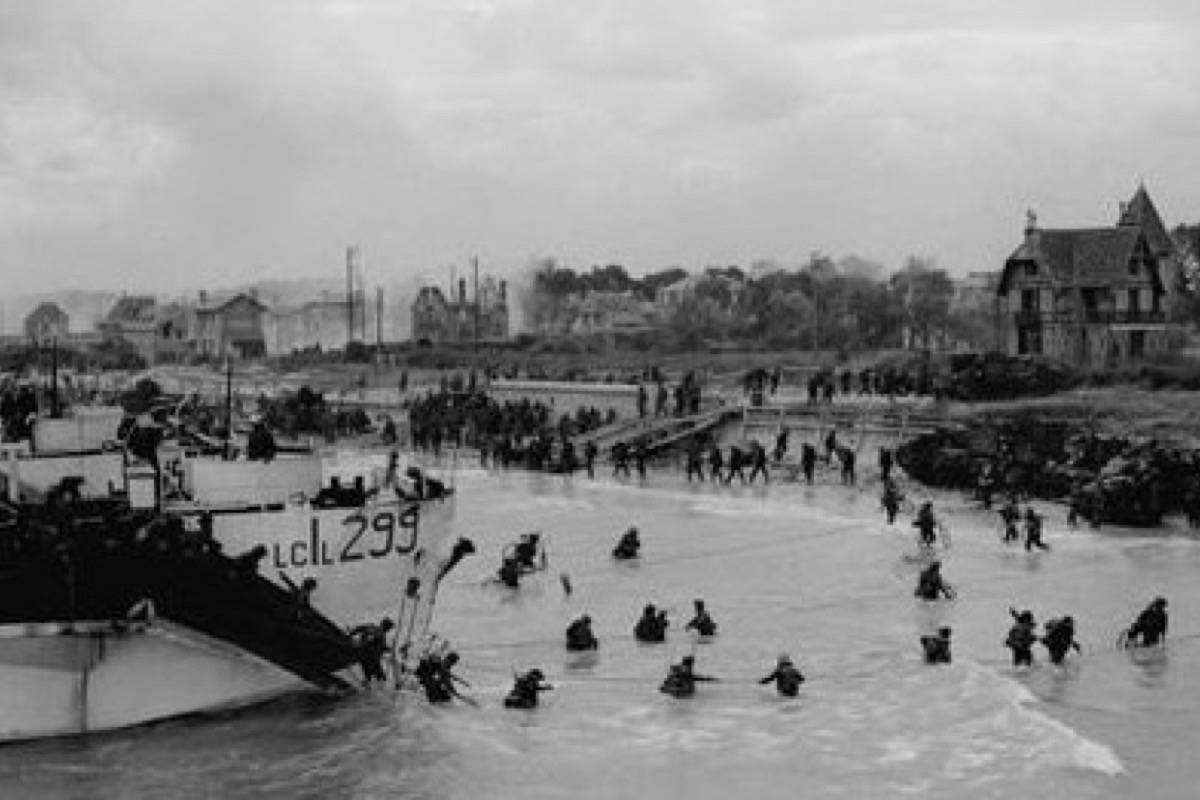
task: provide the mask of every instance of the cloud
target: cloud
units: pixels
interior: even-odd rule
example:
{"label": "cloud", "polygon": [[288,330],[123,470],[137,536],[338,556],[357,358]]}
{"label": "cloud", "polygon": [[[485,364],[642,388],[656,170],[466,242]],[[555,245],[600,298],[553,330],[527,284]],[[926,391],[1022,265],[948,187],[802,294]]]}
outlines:
{"label": "cloud", "polygon": [[478,252],[492,268],[511,270],[536,252],[556,254],[574,263],[623,261],[635,269],[748,261],[761,255],[800,260],[811,250],[864,253],[894,265],[910,252],[930,252],[962,271],[994,266],[1012,244],[1023,208],[1035,204],[1048,224],[1098,223],[1143,176],[1171,222],[1194,218],[1197,197],[1184,177],[1200,166],[1193,146],[1200,125],[1195,12],[1183,4],[1020,0],[1002,7],[980,0],[865,1],[844,7],[800,0],[695,0],[563,2],[559,0],[357,0],[200,3],[111,0],[99,7],[62,1],[7,5],[0,0],[0,269],[30,290],[81,280],[113,288],[143,283],[173,289],[242,280],[255,268],[277,276],[335,271],[345,244],[359,242],[380,280],[431,272]]}

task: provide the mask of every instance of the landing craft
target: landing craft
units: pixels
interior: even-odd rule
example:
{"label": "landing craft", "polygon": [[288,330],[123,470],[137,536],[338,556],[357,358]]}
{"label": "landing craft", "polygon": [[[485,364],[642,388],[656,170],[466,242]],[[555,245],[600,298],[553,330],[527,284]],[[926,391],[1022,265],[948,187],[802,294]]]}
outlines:
{"label": "landing craft", "polygon": [[[306,454],[255,462],[206,457],[168,446],[158,449],[159,466],[129,464],[116,439],[120,409],[78,409],[72,417],[36,420],[31,441],[0,445],[0,491],[9,540],[29,516],[49,513],[72,531],[71,540],[92,544],[126,528],[111,522],[95,528],[89,508],[97,504],[176,531],[161,541],[166,553],[183,541],[185,553],[204,542],[206,573],[186,559],[145,561],[143,550],[101,552],[119,561],[73,560],[61,575],[36,577],[39,560],[6,573],[0,592],[6,598],[0,620],[0,681],[7,688],[0,702],[0,741],[108,730],[179,715],[241,706],[309,686],[338,690],[361,684],[347,628],[389,616],[397,620],[396,641],[404,652],[428,630],[441,571],[445,563],[454,490],[412,468],[383,485],[376,475],[333,491],[320,455]],[[135,586],[149,586],[145,597],[110,591],[85,593],[79,586],[115,569]],[[308,578],[315,581],[305,621],[320,621],[318,638],[281,610]],[[238,556],[250,554],[251,573],[256,590],[224,585],[211,559],[238,565]],[[152,619],[128,620],[126,610],[146,599],[159,611]],[[53,602],[30,590],[51,590]],[[264,642],[262,630],[278,631]]]}

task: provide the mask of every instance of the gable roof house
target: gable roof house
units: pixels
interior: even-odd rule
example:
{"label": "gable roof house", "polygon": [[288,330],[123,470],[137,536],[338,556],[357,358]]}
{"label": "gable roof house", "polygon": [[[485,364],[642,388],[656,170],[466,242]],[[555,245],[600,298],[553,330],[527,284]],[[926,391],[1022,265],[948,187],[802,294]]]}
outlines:
{"label": "gable roof house", "polygon": [[256,291],[252,291],[239,293],[218,304],[209,304],[207,294],[201,293],[200,302],[193,314],[191,336],[197,353],[203,357],[216,358],[233,355],[243,358],[259,358],[267,353],[264,319],[268,308],[258,300]]}
{"label": "gable roof house", "polygon": [[1120,220],[1115,227],[1093,228],[1043,229],[1030,212],[1023,241],[1007,259],[996,290],[1001,308],[1002,339],[1008,354],[1043,355],[1091,368],[1110,367],[1162,353],[1173,345],[1167,305],[1172,293],[1174,249],[1143,186],[1130,203],[1123,206]]}
{"label": "gable roof house", "polygon": [[123,340],[131,344],[148,365],[156,362],[157,316],[157,300],[151,295],[122,295],[98,326],[102,338],[107,341]]}

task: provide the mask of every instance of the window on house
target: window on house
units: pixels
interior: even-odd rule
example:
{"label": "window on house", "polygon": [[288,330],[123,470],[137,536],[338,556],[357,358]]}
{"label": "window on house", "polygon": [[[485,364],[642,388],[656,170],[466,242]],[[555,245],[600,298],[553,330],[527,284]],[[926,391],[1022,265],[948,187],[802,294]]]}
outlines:
{"label": "window on house", "polygon": [[1142,357],[1145,352],[1145,331],[1132,331],[1130,335],[1130,356],[1134,358]]}
{"label": "window on house", "polygon": [[1137,313],[1139,310],[1139,298],[1140,294],[1138,289],[1128,289],[1128,308],[1131,313]]}
{"label": "window on house", "polygon": [[1096,288],[1084,288],[1082,291],[1082,300],[1085,310],[1090,311],[1094,311],[1097,309],[1098,301],[1098,296]]}
{"label": "window on house", "polygon": [[1030,261],[1024,263],[1024,274],[1031,277],[1037,275],[1037,266],[1036,262]]}
{"label": "window on house", "polygon": [[1038,310],[1038,291],[1035,289],[1024,289],[1021,294],[1021,311],[1034,311]]}

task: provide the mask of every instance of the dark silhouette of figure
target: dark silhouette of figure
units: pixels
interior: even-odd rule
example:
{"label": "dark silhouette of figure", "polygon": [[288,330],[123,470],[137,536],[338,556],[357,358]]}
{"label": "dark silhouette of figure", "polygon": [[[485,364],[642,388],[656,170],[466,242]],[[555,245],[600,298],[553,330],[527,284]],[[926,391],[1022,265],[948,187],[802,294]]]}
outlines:
{"label": "dark silhouette of figure", "polygon": [[387,635],[394,627],[393,620],[384,617],[378,624],[365,623],[349,630],[363,674],[364,683],[369,684],[375,681],[386,682],[386,676],[382,664],[383,657],[389,650]]}
{"label": "dark silhouette of figure", "polygon": [[894,481],[889,479],[884,482],[884,486],[881,501],[887,517],[887,521],[889,525],[893,524],[900,507],[902,496]]}
{"label": "dark silhouette of figure", "polygon": [[1047,649],[1052,663],[1060,666],[1071,649],[1081,652],[1080,646],[1075,640],[1074,619],[1070,616],[1065,616],[1061,618],[1048,620],[1044,625],[1044,634],[1041,640]]}
{"label": "dark silhouette of figure", "polygon": [[618,542],[612,553],[613,557],[618,560],[626,560],[638,558],[641,544],[638,531],[636,527],[630,527],[622,536]]}
{"label": "dark silhouette of figure", "polygon": [[724,466],[722,451],[715,442],[709,451],[710,480],[714,482],[720,482],[722,479],[722,474]]}
{"label": "dark silhouette of figure", "polygon": [[594,471],[595,461],[598,455],[598,448],[593,440],[589,440],[584,446],[584,452],[583,450],[586,471],[589,479],[595,478]]}
{"label": "dark silhouette of figure", "polygon": [[925,664],[951,664],[951,628],[942,626],[935,635],[922,636],[920,640],[923,649]]}
{"label": "dark silhouette of figure", "polygon": [[948,600],[954,599],[955,595],[954,590],[945,581],[941,573],[941,563],[935,560],[919,574],[915,596],[926,601],[935,601],[944,596]]}
{"label": "dark silhouette of figure", "polygon": [[802,445],[801,460],[802,471],[807,485],[812,485],[814,480],[815,468],[818,456],[816,448],[807,442]]}
{"label": "dark silhouette of figure", "polygon": [[1012,650],[1013,667],[1031,666],[1033,662],[1033,645],[1037,642],[1036,625],[1032,612],[1026,610],[1018,613],[1015,609],[1010,609],[1010,614],[1014,620],[1014,624],[1010,629],[1005,641],[1005,646]]}
{"label": "dark silhouette of figure", "polygon": [[643,613],[634,627],[634,636],[637,641],[645,643],[660,643],[665,642],[667,629],[669,625],[666,610],[657,610],[653,604],[649,604],[644,607]]}
{"label": "dark silhouette of figure", "polygon": [[1042,517],[1034,511],[1032,507],[1027,507],[1025,514],[1025,540],[1024,547],[1027,552],[1031,551],[1035,548],[1042,550],[1050,550],[1049,546],[1042,541],[1043,522]]}
{"label": "dark silhouette of figure", "polygon": [[591,628],[591,619],[589,615],[584,614],[570,624],[566,630],[566,650],[574,652],[586,651],[598,649],[598,642]]}
{"label": "dark silhouette of figure", "polygon": [[768,457],[765,449],[759,441],[754,441],[751,446],[749,458],[750,459],[751,469],[748,482],[753,484],[757,475],[761,474],[765,483],[769,483],[768,465]]}
{"label": "dark silhouette of figure", "polygon": [[919,542],[926,547],[936,544],[938,522],[933,512],[931,501],[926,501],[921,506],[912,525],[917,528],[919,533]]}
{"label": "dark silhouette of figure", "polygon": [[1158,597],[1140,613],[1123,635],[1125,647],[1150,647],[1164,645],[1168,627],[1167,602],[1166,598]]}
{"label": "dark silhouette of figure", "polygon": [[758,682],[763,685],[774,682],[779,695],[786,697],[796,697],[805,678],[796,667],[787,654],[781,654],[773,671]]}
{"label": "dark silhouette of figure", "polygon": [[894,457],[891,449],[881,447],[879,453],[879,464],[881,480],[886,483],[890,480],[892,471],[894,464]]}
{"label": "dark silhouette of figure", "polygon": [[546,676],[539,669],[534,668],[516,677],[513,687],[503,702],[506,708],[521,709],[532,709],[538,707],[538,695],[542,692],[552,690],[552,686],[543,682]]}
{"label": "dark silhouette of figure", "polygon": [[718,626],[709,614],[706,609],[704,601],[697,598],[694,602],[694,617],[685,625],[685,630],[695,630],[700,636],[709,637],[716,634]]}
{"label": "dark silhouette of figure", "polygon": [[730,484],[736,474],[742,484],[746,483],[746,477],[743,471],[743,454],[740,448],[735,445],[730,448],[729,462],[728,467],[729,471],[725,478],[725,483]]}
{"label": "dark silhouette of figure", "polygon": [[695,683],[700,682],[711,682],[717,679],[710,676],[697,674],[694,670],[695,656],[689,655],[683,658],[680,663],[671,666],[668,674],[660,686],[660,691],[677,698],[692,697],[695,693]]}

